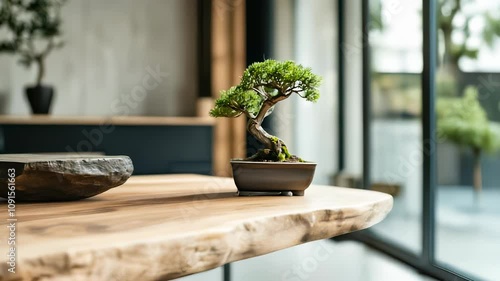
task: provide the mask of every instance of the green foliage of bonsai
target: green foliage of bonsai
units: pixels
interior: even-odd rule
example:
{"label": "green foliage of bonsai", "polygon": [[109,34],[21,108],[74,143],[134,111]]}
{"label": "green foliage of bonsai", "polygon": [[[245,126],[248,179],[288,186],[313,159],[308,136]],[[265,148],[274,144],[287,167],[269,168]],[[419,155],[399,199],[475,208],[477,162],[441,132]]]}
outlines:
{"label": "green foliage of bonsai", "polygon": [[252,64],[245,71],[238,86],[231,87],[230,90],[222,91],[220,97],[216,100],[214,108],[210,111],[210,115],[214,117],[237,117],[243,114],[248,118],[247,130],[252,135],[266,147],[246,160],[265,161],[291,161],[298,160],[298,158],[290,154],[284,141],[275,136],[271,135],[262,128],[261,125],[266,116],[272,113],[274,107],[277,103],[286,99],[295,94],[311,102],[316,102],[319,97],[319,92],[318,88],[321,82],[321,78],[313,73],[310,68],[306,68],[291,61],[280,62],[273,60],[268,60]]}
{"label": "green foliage of bonsai", "polygon": [[489,121],[485,111],[478,101],[478,93],[476,88],[472,87],[467,87],[463,98],[440,98],[437,103],[438,131],[443,138],[459,145],[470,147],[472,149],[474,157],[474,186],[477,191],[481,190],[482,186],[480,158],[482,151],[493,152],[500,150],[500,124]]}
{"label": "green foliage of bonsai", "polygon": [[28,68],[35,62],[38,67],[38,72],[35,85],[40,86],[45,75],[45,60],[52,50],[62,47],[63,43],[59,40],[61,33],[60,28],[61,24],[60,9],[66,0],[1,0],[0,7],[0,30],[5,29],[9,34],[4,38],[0,38],[0,52],[16,54],[20,55],[20,63]]}

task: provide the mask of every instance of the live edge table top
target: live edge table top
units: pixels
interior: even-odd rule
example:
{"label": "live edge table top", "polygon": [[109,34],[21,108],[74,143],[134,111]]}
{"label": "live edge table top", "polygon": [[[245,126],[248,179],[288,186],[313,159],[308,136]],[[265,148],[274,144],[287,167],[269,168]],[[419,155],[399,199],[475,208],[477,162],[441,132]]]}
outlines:
{"label": "live edge table top", "polygon": [[1,201],[0,256],[0,280],[94,280],[167,280],[215,268],[230,262],[261,255],[314,240],[323,239],[369,227],[381,221],[392,208],[392,196],[371,191],[325,186],[311,186],[303,197],[266,196],[250,197],[237,197],[233,179],[194,175],[162,175],[158,176],[133,176],[126,184],[89,199],[71,202],[16,204],[16,246],[17,254],[16,273],[10,273],[7,254],[9,250],[8,239],[9,234],[7,205],[5,200]]}

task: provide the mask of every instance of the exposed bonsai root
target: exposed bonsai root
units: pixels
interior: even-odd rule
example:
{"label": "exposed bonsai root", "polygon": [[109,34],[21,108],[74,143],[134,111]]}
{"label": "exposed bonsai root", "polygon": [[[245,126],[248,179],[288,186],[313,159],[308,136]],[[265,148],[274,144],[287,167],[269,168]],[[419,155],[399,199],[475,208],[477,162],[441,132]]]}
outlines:
{"label": "exposed bonsai root", "polygon": [[[288,154],[288,157],[284,158],[280,157],[276,152],[269,149],[260,149],[258,152],[251,156],[244,159],[245,161],[249,161],[270,162],[305,162],[305,161],[295,155],[292,155]],[[283,155],[283,153],[280,154]]]}

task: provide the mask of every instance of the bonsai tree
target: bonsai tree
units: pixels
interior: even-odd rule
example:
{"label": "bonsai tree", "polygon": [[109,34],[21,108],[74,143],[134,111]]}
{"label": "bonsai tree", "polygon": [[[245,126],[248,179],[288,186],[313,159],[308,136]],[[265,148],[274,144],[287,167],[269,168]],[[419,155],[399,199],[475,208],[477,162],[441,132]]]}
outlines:
{"label": "bonsai tree", "polygon": [[473,87],[467,87],[463,98],[439,98],[437,104],[437,120],[438,132],[443,138],[459,145],[462,145],[471,148],[473,155],[473,183],[474,187],[477,192],[481,191],[482,187],[481,162],[480,162],[482,151],[493,152],[500,150],[500,125],[496,123],[488,121],[485,111],[479,103],[477,89]]}
{"label": "bonsai tree", "polygon": [[6,28],[9,34],[8,38],[0,38],[0,52],[19,54],[20,58],[19,62],[29,68],[34,62],[38,68],[36,79],[36,86],[41,86],[45,73],[45,59],[54,49],[62,47],[63,43],[59,40],[61,33],[60,26],[61,24],[60,11],[61,6],[65,3],[65,0],[3,0],[0,4],[0,30]]}
{"label": "bonsai tree", "polygon": [[321,81],[320,77],[312,73],[310,68],[306,68],[291,61],[280,62],[273,60],[265,60],[267,61],[254,63],[245,70],[239,84],[221,92],[220,97],[216,100],[214,108],[209,112],[212,117],[237,117],[243,114],[248,118],[247,131],[266,147],[245,160],[264,161],[303,161],[299,158],[290,154],[283,140],[266,132],[261,125],[266,116],[272,113],[275,105],[295,94],[308,101],[315,102],[319,97],[318,87]]}

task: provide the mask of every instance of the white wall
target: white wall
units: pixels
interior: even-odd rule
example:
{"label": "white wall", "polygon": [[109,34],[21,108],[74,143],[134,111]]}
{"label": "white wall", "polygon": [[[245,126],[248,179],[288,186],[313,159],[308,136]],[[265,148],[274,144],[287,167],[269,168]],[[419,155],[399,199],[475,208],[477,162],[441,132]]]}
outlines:
{"label": "white wall", "polygon": [[[45,82],[54,85],[57,91],[52,113],[58,115],[150,115],[187,116],[195,114],[195,102],[197,91],[197,13],[196,0],[70,0],[63,9],[63,29],[66,46],[50,55],[47,62],[47,76]],[[15,59],[6,55],[0,55],[0,114],[29,114],[29,109],[24,94],[24,85],[34,82],[35,74],[34,68],[29,71],[17,64]],[[144,79],[149,76],[148,67],[154,69],[158,68],[169,75],[161,80],[155,87],[147,87],[145,94],[139,91]],[[131,100],[130,105],[126,104],[126,100]]]}

